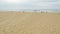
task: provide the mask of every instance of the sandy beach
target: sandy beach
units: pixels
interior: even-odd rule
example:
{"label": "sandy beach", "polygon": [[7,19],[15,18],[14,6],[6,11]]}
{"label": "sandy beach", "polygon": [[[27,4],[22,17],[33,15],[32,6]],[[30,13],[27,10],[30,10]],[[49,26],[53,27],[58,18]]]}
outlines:
{"label": "sandy beach", "polygon": [[23,12],[25,13],[21,12],[0,12],[0,34],[60,34],[60,14],[56,13],[43,13],[37,12],[39,13],[35,12]]}

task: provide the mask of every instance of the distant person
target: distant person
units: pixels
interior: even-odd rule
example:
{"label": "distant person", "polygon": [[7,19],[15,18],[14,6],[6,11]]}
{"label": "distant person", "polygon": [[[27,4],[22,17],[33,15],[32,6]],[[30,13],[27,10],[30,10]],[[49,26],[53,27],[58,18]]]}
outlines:
{"label": "distant person", "polygon": [[41,13],[44,13],[44,11],[41,11]]}
{"label": "distant person", "polygon": [[24,11],[23,12],[24,14]]}
{"label": "distant person", "polygon": [[37,10],[34,10],[35,13]]}

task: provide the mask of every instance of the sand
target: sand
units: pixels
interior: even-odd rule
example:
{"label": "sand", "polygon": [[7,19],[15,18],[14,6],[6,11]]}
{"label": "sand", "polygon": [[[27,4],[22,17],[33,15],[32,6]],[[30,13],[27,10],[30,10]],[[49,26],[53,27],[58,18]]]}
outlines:
{"label": "sand", "polygon": [[36,13],[32,12],[24,12],[26,13],[18,12],[0,12],[0,34],[60,34],[60,14],[56,13],[38,13],[34,12]]}

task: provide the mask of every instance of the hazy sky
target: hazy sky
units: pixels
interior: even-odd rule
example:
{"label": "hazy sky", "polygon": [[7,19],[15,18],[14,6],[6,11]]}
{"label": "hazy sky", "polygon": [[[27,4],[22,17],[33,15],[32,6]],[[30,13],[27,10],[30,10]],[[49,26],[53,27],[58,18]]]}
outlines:
{"label": "hazy sky", "polygon": [[0,10],[13,10],[26,9],[60,9],[60,0],[0,0]]}

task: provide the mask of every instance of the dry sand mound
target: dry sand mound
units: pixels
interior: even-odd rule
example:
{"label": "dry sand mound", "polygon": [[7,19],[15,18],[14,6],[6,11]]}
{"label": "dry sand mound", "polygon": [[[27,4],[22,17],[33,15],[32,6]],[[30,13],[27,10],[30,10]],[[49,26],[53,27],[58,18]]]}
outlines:
{"label": "dry sand mound", "polygon": [[25,12],[27,13],[17,12],[0,12],[0,34],[60,34],[60,14],[54,13],[29,13]]}

